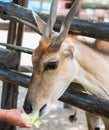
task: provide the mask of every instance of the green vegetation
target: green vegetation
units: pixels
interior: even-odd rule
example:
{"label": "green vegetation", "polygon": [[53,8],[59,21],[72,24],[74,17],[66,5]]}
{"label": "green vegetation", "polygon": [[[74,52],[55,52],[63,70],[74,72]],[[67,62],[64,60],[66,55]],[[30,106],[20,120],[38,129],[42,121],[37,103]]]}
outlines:
{"label": "green vegetation", "polygon": [[42,124],[41,123],[39,120],[39,112],[37,112],[34,114],[29,114],[29,115],[24,112],[22,115],[23,118],[25,119],[31,124],[37,128],[40,128],[38,127]]}

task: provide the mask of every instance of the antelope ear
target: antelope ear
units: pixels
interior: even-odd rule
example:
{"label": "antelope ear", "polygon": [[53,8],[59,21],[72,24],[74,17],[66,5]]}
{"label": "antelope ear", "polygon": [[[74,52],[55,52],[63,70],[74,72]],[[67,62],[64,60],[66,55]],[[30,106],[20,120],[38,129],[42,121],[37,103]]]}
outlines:
{"label": "antelope ear", "polygon": [[[36,23],[40,32],[42,33],[40,34],[43,34],[45,29],[46,24],[33,10],[32,12],[33,16]],[[52,35],[58,36],[57,35],[59,34],[53,30],[52,31]]]}
{"label": "antelope ear", "polygon": [[46,23],[33,11],[32,12],[33,16],[35,21],[37,25],[39,30],[40,30],[41,34],[43,34],[45,27]]}
{"label": "antelope ear", "polygon": [[74,50],[75,51],[73,47],[71,47],[73,46],[69,47],[63,51],[64,56],[67,57],[73,58],[74,54]]}

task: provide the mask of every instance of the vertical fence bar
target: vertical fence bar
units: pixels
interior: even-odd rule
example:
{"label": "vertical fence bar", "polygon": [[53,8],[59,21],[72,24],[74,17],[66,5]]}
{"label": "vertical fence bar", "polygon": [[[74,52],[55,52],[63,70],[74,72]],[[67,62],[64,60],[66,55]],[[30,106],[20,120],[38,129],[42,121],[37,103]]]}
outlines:
{"label": "vertical fence bar", "polygon": [[[16,85],[10,84],[12,83],[3,82],[2,98],[1,104],[1,108],[4,109],[8,109],[17,108],[18,91],[18,86]],[[14,21],[10,21],[8,32],[7,44],[8,43],[10,43],[14,45],[18,45],[21,46],[22,42],[23,33],[23,29],[24,25],[20,23]],[[11,125],[6,122],[0,122],[0,130],[16,130],[16,126]],[[24,6],[27,6],[28,2],[28,0],[13,0],[14,3]],[[20,62],[19,60],[19,64],[13,68],[11,68],[9,69],[19,70],[19,66]],[[20,58],[20,54],[19,52],[19,56]]]}

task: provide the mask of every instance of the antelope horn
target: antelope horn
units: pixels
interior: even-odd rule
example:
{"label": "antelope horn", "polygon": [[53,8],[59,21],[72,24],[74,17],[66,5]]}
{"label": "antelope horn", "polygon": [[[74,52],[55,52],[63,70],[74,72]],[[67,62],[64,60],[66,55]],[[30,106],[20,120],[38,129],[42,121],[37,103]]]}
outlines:
{"label": "antelope horn", "polygon": [[50,12],[50,17],[45,27],[44,32],[42,37],[49,38],[50,38],[53,33],[54,35],[53,27],[55,23],[56,19],[56,15],[58,6],[58,0],[52,0],[52,2]]}
{"label": "antelope horn", "polygon": [[75,15],[77,8],[79,4],[79,0],[75,0],[70,10],[64,20],[62,24],[61,29],[59,34],[52,44],[51,47],[54,48],[59,48],[62,42],[63,42],[67,35],[69,31],[72,21],[72,20]]}

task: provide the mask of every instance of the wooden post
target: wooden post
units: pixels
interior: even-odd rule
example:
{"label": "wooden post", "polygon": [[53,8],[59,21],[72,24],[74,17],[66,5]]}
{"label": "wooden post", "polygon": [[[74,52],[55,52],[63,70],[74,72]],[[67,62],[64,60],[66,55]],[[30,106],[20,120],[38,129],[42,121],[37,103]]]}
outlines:
{"label": "wooden post", "polygon": [[[1,104],[1,108],[4,109],[8,109],[17,108],[18,91],[18,86],[10,83],[4,82],[3,83],[2,98]],[[9,29],[8,34],[7,43],[10,43],[14,45],[18,45],[21,46],[23,33],[23,24],[12,21],[10,21]],[[0,130],[16,130],[16,126],[11,125],[6,122],[0,122]],[[28,0],[13,0],[14,3],[24,6],[26,6],[28,2]],[[19,67],[20,59],[18,65],[14,66],[14,68],[10,68],[12,67],[9,68],[16,70],[19,70]],[[20,52],[19,54],[19,59],[20,57]]]}

